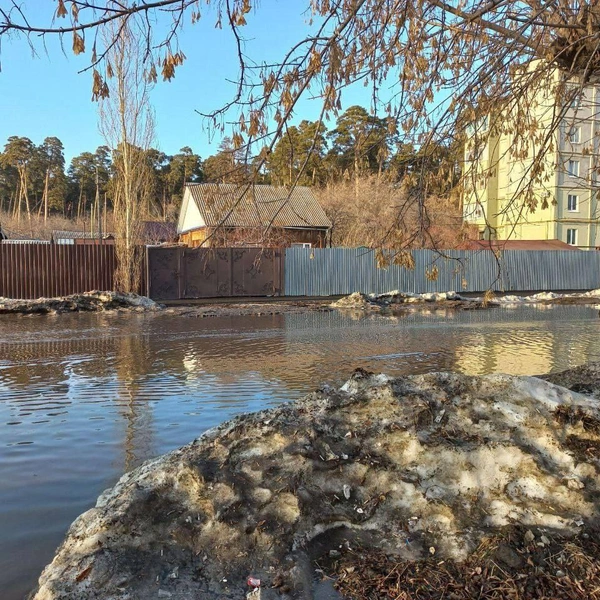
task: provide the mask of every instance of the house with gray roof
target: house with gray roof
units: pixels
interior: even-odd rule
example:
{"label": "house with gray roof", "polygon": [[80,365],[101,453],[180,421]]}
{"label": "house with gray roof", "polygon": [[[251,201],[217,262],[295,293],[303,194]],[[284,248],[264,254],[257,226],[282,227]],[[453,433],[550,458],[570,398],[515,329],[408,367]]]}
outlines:
{"label": "house with gray roof", "polygon": [[180,241],[191,247],[216,247],[249,246],[282,247],[300,245],[307,247],[325,247],[331,223],[327,216],[310,188],[299,186],[292,189],[270,185],[238,184],[190,184],[185,186],[177,229]]}

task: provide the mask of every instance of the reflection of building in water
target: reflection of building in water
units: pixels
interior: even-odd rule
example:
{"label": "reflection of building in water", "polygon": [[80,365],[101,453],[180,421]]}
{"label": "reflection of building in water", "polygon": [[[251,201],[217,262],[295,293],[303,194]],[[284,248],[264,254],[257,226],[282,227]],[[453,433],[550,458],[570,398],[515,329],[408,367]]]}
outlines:
{"label": "reflection of building in water", "polygon": [[464,346],[458,347],[455,352],[456,360],[456,369],[470,375],[481,375],[491,373],[505,373],[513,375],[531,375],[548,373],[553,368],[555,355],[554,344],[554,335],[550,332],[535,331],[528,335],[520,335],[518,339],[508,339],[479,334],[475,336],[469,336]]}
{"label": "reflection of building in water", "polygon": [[[539,305],[491,312],[497,318],[479,332],[467,334],[455,351],[456,369],[468,374],[477,375],[492,373],[505,373],[515,375],[539,375],[554,371],[559,371],[583,364],[598,354],[596,337],[588,335],[588,325],[596,325],[595,321],[590,322],[584,311],[593,314],[592,309],[582,308],[577,310],[582,320],[573,321],[573,308],[568,306]],[[586,335],[580,335],[581,328],[586,329]],[[540,327],[535,321],[545,321]]]}

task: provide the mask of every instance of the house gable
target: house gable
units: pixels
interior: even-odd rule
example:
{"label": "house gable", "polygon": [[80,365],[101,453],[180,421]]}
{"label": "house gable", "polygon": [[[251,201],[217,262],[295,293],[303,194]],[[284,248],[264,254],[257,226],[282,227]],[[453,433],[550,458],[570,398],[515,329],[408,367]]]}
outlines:
{"label": "house gable", "polygon": [[197,205],[188,188],[185,188],[177,229],[179,234],[206,226],[205,221],[202,216]]}

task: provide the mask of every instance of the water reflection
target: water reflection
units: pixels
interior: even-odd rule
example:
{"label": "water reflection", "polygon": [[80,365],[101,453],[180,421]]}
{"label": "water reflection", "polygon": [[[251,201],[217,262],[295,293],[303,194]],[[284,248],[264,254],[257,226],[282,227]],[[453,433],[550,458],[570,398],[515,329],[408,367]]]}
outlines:
{"label": "water reflection", "polygon": [[600,322],[594,309],[583,307],[519,308],[461,312],[437,310],[393,316],[331,312],[250,317],[201,319],[163,315],[86,314],[28,318],[0,317],[0,587],[4,600],[22,598],[54,551],[72,519],[94,503],[96,496],[124,472],[146,459],[185,443],[232,415],[295,399],[324,382],[339,384],[358,366],[395,375],[452,369],[474,374],[494,372],[533,374],[557,370],[600,359]]}

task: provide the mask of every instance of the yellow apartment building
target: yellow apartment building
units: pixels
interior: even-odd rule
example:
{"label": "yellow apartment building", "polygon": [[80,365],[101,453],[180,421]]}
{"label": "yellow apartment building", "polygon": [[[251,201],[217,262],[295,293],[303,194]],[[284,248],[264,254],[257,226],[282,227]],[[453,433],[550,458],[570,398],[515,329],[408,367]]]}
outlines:
{"label": "yellow apartment building", "polygon": [[[600,187],[599,161],[600,127],[600,84],[574,87],[571,83],[567,100],[558,103],[556,90],[560,75],[556,71],[552,79],[521,98],[508,103],[509,108],[486,117],[469,130],[465,147],[463,211],[464,220],[478,227],[480,239],[513,240],[559,240],[583,249],[600,247],[600,210],[598,195]],[[527,120],[524,129],[532,133],[516,133],[519,123]],[[552,124],[559,125],[552,131]]]}

